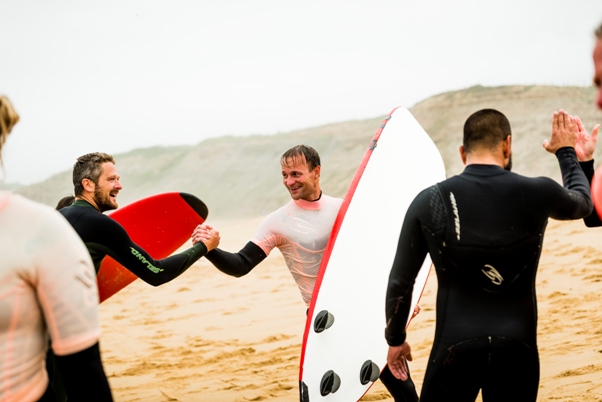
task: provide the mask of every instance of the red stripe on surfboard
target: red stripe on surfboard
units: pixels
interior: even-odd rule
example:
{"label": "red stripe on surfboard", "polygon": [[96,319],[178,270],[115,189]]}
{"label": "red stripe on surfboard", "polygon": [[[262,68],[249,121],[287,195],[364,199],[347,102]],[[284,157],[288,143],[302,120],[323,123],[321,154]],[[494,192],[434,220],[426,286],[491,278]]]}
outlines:
{"label": "red stripe on surfboard", "polygon": [[[197,198],[186,193],[172,192],[152,196],[133,203],[108,215],[123,226],[133,241],[149,253],[154,259],[161,259],[167,257],[177,250],[190,238],[190,234],[198,224],[203,223],[208,213],[206,206]],[[104,301],[131,283],[138,277],[124,267],[108,255],[103,261],[97,278],[100,302]],[[194,202],[197,209],[193,208],[187,200]],[[162,211],[160,205],[165,205]],[[177,227],[173,223],[177,223]]]}
{"label": "red stripe on surfboard", "polygon": [[393,114],[399,107],[395,107],[383,121],[371,140],[369,145],[357,170],[342,203],[334,223],[333,228],[326,247],[316,280],[308,313],[306,323],[300,360],[300,367],[299,380],[301,381],[303,377],[303,368],[307,339],[311,329],[316,295],[318,294],[329,259],[341,226],[356,189],[374,149],[377,145],[378,141],[383,130]]}

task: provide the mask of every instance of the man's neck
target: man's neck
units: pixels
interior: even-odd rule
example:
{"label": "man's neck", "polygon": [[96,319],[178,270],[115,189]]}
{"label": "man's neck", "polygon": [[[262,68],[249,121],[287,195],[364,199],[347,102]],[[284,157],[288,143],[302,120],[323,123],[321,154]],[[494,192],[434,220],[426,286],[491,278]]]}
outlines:
{"label": "man's neck", "polygon": [[310,200],[306,200],[310,202],[315,202],[320,200],[322,195],[322,191],[320,189],[318,197],[314,199]]}
{"label": "man's neck", "polygon": [[97,210],[100,212],[101,212],[99,208],[94,200],[90,195],[86,194],[82,194],[82,195],[77,196],[76,195],[75,200],[82,200],[87,202]]}
{"label": "man's neck", "polygon": [[466,162],[466,167],[473,164],[496,165],[504,168],[505,164],[505,160],[502,158],[495,157],[492,155],[484,155],[480,157],[467,157]]}

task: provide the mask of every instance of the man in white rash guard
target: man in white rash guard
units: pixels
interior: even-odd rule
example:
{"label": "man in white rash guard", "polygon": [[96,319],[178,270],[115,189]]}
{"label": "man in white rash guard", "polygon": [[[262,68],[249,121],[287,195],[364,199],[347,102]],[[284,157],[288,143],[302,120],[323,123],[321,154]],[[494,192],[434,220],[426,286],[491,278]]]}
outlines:
{"label": "man in white rash guard", "polygon": [[[296,282],[305,303],[309,306],[321,261],[337,215],[342,203],[341,199],[328,196],[322,193],[320,186],[321,163],[319,155],[313,147],[298,145],[286,151],[281,158],[281,170],[283,183],[291,195],[291,201],[265,218],[250,241],[237,253],[231,253],[217,248],[209,252],[205,257],[217,268],[228,275],[239,277],[245,275],[266,258],[275,247],[281,251],[288,268]],[[417,401],[418,399],[413,382],[397,380],[386,367],[381,375],[381,379],[396,401]],[[209,224],[198,225],[193,234],[193,243],[207,239],[213,229]]]}

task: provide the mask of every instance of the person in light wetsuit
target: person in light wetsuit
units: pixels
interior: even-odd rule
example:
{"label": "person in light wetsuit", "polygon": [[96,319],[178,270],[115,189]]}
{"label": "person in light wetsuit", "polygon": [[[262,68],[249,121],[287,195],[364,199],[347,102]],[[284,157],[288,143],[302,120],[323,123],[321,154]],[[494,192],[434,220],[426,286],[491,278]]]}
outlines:
{"label": "person in light wetsuit", "polygon": [[[252,239],[237,253],[230,253],[217,248],[209,252],[206,257],[213,265],[226,274],[238,277],[245,275],[266,258],[275,247],[280,250],[290,271],[298,286],[305,304],[309,306],[320,265],[335,220],[343,200],[322,194],[319,181],[321,170],[320,157],[316,150],[309,146],[299,145],[288,150],[281,156],[281,164],[283,183],[291,195],[292,200],[284,206],[267,216],[261,223]],[[397,402],[411,402],[419,400],[412,380],[402,381],[395,378],[385,366],[380,379]],[[204,223],[195,230],[193,241],[201,241],[207,237],[213,228]]]}
{"label": "person in light wetsuit", "polygon": [[535,401],[539,382],[539,362],[536,338],[537,312],[535,292],[535,277],[545,229],[548,219],[581,219],[591,214],[592,206],[587,179],[577,159],[574,147],[576,143],[577,124],[563,111],[554,113],[551,138],[544,142],[545,149],[556,155],[562,172],[564,187],[546,177],[530,178],[511,173],[511,135],[510,124],[504,115],[496,110],[486,109],[472,114],[464,125],[464,140],[460,150],[463,161],[467,166],[463,173],[424,190],[413,201],[406,214],[389,280],[386,296],[386,339],[389,345],[388,363],[395,377],[405,379],[404,357],[411,361],[411,349],[406,340],[405,322],[411,309],[411,296],[414,280],[425,257],[429,253],[436,268],[438,283],[435,336],[421,392],[421,401],[474,401],[481,389],[483,401]]}
{"label": "person in light wetsuit", "polygon": [[[101,332],[98,308],[98,295],[92,262],[84,245],[70,226],[55,210],[17,195],[0,190],[0,293],[0,400],[4,402],[31,401],[56,401],[57,397],[49,380],[44,361],[50,337],[55,354],[56,368],[62,375],[64,388],[72,401],[113,401],[112,395],[101,360],[99,341]],[[0,150],[19,117],[9,100],[4,96],[0,96]]]}
{"label": "person in light wetsuit", "polygon": [[155,260],[143,249],[132,241],[126,231],[119,223],[101,213],[118,207],[116,199],[118,192],[122,189],[112,156],[102,153],[92,153],[81,156],[74,165],[73,176],[75,199],[72,205],[63,208],[59,211],[70,223],[84,242],[92,258],[97,274],[103,259],[108,255],[144,281],[154,286],[158,286],[174,279],[183,273],[208,251],[216,247],[219,242],[219,231],[213,231],[211,235],[184,251],[163,259]]}

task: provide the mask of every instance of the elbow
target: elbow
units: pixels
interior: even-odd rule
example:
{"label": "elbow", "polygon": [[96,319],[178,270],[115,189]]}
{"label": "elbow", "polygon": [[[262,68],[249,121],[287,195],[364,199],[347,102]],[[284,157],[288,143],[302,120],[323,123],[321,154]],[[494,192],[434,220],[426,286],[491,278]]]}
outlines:
{"label": "elbow", "polygon": [[150,285],[154,287],[157,287],[167,282],[169,282],[169,280],[161,280],[160,278],[152,277],[144,277],[146,278],[141,278],[143,281]]}
{"label": "elbow", "polygon": [[231,271],[221,270],[221,271],[228,275],[233,277],[238,278],[242,277],[248,274],[251,271],[250,270],[243,270]]}

